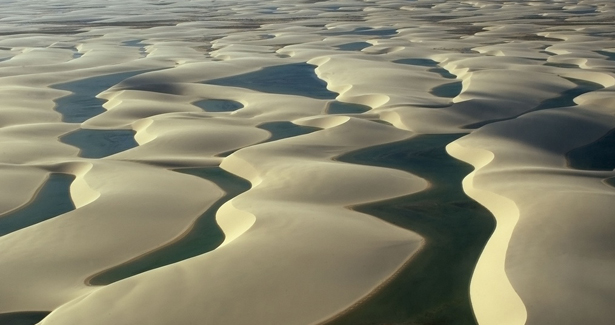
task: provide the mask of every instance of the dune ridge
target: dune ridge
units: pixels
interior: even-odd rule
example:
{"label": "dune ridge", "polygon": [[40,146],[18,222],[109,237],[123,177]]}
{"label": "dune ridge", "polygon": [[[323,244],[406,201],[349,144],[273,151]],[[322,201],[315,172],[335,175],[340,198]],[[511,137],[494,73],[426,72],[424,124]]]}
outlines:
{"label": "dune ridge", "polygon": [[464,191],[471,197],[483,205],[493,213],[497,221],[497,226],[489,241],[486,245],[474,272],[473,280],[470,287],[470,293],[475,315],[479,324],[525,324],[527,317],[525,306],[509,281],[505,271],[505,256],[512,233],[519,218],[519,211],[514,201],[494,193],[474,187],[473,180],[476,174],[493,160],[494,156],[492,152],[484,150],[465,148],[455,142],[446,147],[447,152],[456,158],[469,163],[476,169],[463,180]]}
{"label": "dune ridge", "polygon": [[[501,315],[517,315],[505,318],[512,323],[538,323],[554,319],[561,321],[591,317],[600,323],[604,322],[609,311],[600,306],[592,307],[591,316],[583,309],[591,307],[585,305],[560,315],[549,315],[553,310],[553,305],[541,303],[536,300],[536,287],[551,291],[557,286],[567,297],[580,296],[595,302],[600,296],[572,285],[566,286],[567,281],[581,281],[582,276],[574,272],[546,280],[552,274],[540,268],[542,263],[565,263],[557,257],[562,248],[561,241],[576,236],[565,231],[552,231],[552,235],[529,241],[526,232],[532,232],[528,227],[545,230],[537,225],[556,216],[576,225],[583,221],[574,217],[579,211],[564,203],[575,195],[582,196],[589,200],[599,202],[613,195],[601,182],[612,174],[608,172],[579,171],[569,170],[563,160],[569,148],[598,139],[612,127],[613,119],[600,114],[591,114],[582,108],[567,108],[558,110],[531,113],[521,118],[504,122],[500,128],[488,127],[459,140],[447,148],[453,156],[472,163],[478,169],[463,182],[468,194],[489,208],[498,219],[498,227],[481,257],[472,283],[471,292],[477,318],[481,323],[502,323]],[[510,177],[520,179],[533,192],[541,191],[544,202],[541,208],[527,209],[535,205],[528,195],[517,189],[504,185]],[[508,148],[517,151],[522,158],[506,157],[498,147],[498,141],[512,141],[511,127],[521,128],[527,133],[517,133],[514,137],[518,143],[509,143]],[[548,137],[532,137],[538,134],[546,134],[557,131],[559,125],[567,125],[571,142],[563,143]],[[581,255],[571,256],[564,262],[571,268],[589,263],[601,263]],[[582,237],[584,242],[600,241],[600,236],[592,238],[591,227],[576,234]],[[490,138],[493,143],[487,145],[483,133],[508,132],[506,138]],[[542,244],[534,247],[530,258],[524,259],[518,252],[527,250],[526,245],[536,245],[536,240]],[[598,204],[586,207],[600,217],[605,206]],[[502,299],[498,306],[507,306],[505,311],[494,312],[493,301],[498,296]],[[528,167],[527,161],[540,161],[540,168]],[[609,223],[608,219],[597,218],[596,222]],[[602,277],[596,277],[593,281],[609,281]],[[532,271],[533,277],[528,277],[528,266]],[[509,292],[507,296],[502,295],[506,286]],[[603,272],[600,266],[591,272]],[[487,294],[488,290],[497,290],[497,293]],[[583,250],[585,245],[571,251]],[[599,249],[590,255],[601,254]],[[539,129],[536,121],[543,121]],[[545,209],[558,212],[545,213]],[[499,181],[485,181],[488,179],[499,179]],[[580,182],[576,187],[570,182]],[[536,148],[548,148],[544,152]],[[494,274],[500,274],[498,281]],[[547,281],[539,284],[535,281]]]}

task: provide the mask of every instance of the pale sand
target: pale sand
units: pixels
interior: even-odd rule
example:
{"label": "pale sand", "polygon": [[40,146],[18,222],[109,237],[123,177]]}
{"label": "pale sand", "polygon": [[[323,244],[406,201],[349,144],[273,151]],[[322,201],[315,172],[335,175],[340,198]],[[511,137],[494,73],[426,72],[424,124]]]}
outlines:
{"label": "pale sand", "polygon": [[[89,3],[67,3],[66,9],[4,1],[0,8],[0,180],[4,187],[0,202],[2,216],[29,203],[52,171],[75,175],[70,191],[76,210],[0,237],[0,313],[53,310],[40,324],[305,324],[323,322],[370,296],[420,250],[423,237],[347,207],[415,193],[428,188],[426,180],[398,170],[342,163],[334,159],[353,150],[406,139],[415,134],[469,133],[446,147],[451,155],[476,167],[463,183],[464,192],[493,212],[498,224],[480,259],[468,290],[478,324],[609,324],[613,318],[613,201],[614,189],[601,181],[614,175],[612,171],[579,171],[566,167],[566,152],[597,140],[615,126],[612,4],[600,1],[531,3],[484,1],[332,1],[314,2],[198,1],[149,4],[136,0],[108,1],[102,8],[88,8]],[[213,251],[105,286],[93,287],[84,283],[89,277],[178,239],[223,193],[213,182],[169,170],[170,168],[218,166],[251,182],[252,188],[222,205],[215,218],[226,237],[222,245]],[[212,84],[208,81],[304,62],[314,65],[316,75],[333,94],[328,100],[306,94],[283,94]],[[104,112],[81,123],[63,123],[53,101],[71,93],[53,87],[67,82],[131,71],[138,75],[105,88],[96,96],[105,100]],[[100,159],[80,158],[78,149],[61,142],[59,138],[80,128],[102,130],[134,130],[137,147]],[[270,142],[261,124],[284,121],[323,129],[312,133]],[[232,112],[206,112],[192,103],[207,99],[236,101],[244,107]],[[332,100],[369,106],[364,114],[325,115]],[[351,43],[365,43],[359,52],[339,49]],[[594,83],[579,91],[578,80]]]}
{"label": "pale sand", "polygon": [[[464,185],[471,196],[489,208],[498,219],[498,230],[489,243],[479,263],[472,285],[472,295],[478,319],[488,323],[502,323],[502,316],[517,311],[516,316],[509,318],[511,324],[520,323],[527,317],[527,323],[541,324],[555,321],[563,323],[576,323],[588,318],[599,324],[607,324],[614,315],[605,299],[612,280],[608,274],[613,271],[613,265],[606,256],[613,250],[613,242],[606,237],[613,223],[610,212],[614,191],[601,182],[613,172],[575,171],[565,167],[564,154],[572,148],[596,139],[614,126],[615,118],[594,114],[581,108],[539,112],[504,123],[498,128],[486,127],[449,146],[449,153],[473,164],[478,170],[466,180]],[[562,128],[566,129],[567,143],[548,135]],[[500,297],[498,305],[493,303],[494,297]],[[568,310],[559,310],[563,304]],[[591,291],[591,287],[604,289]]]}

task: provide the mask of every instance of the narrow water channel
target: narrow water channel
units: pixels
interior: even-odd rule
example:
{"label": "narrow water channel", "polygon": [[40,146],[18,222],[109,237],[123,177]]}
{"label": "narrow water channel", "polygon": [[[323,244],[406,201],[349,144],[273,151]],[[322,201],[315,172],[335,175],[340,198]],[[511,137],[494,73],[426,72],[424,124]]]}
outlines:
{"label": "narrow water channel", "polygon": [[199,168],[178,169],[177,172],[193,175],[213,182],[221,188],[226,194],[217,201],[198,218],[191,229],[179,239],[135,259],[106,270],[92,277],[88,281],[90,285],[106,285],[147,271],[184,260],[210,251],[218,247],[224,240],[224,234],[216,222],[215,217],[217,211],[224,203],[250,188],[251,184],[247,181],[218,167]]}
{"label": "narrow water channel", "polygon": [[35,311],[33,312],[22,312],[6,313],[0,314],[0,325],[33,325],[37,324],[51,312],[44,311]]}
{"label": "narrow water channel", "polygon": [[431,187],[422,192],[389,200],[356,206],[354,210],[375,216],[393,224],[418,233],[426,239],[425,247],[389,282],[356,307],[331,320],[328,324],[342,325],[381,324],[414,324],[418,325],[439,324],[476,325],[470,302],[469,291],[471,277],[480,254],[495,227],[495,220],[489,211],[468,197],[462,189],[462,179],[472,171],[472,166],[448,156],[444,147],[462,135],[422,135],[407,140],[364,149],[341,156],[338,160],[343,162],[392,168],[406,171],[424,178],[430,182]]}
{"label": "narrow water channel", "polygon": [[32,200],[24,206],[3,216],[0,216],[0,237],[44,221],[73,210],[76,209],[70,197],[70,186],[74,179],[74,176],[60,173],[52,173],[43,185],[37,192]]}

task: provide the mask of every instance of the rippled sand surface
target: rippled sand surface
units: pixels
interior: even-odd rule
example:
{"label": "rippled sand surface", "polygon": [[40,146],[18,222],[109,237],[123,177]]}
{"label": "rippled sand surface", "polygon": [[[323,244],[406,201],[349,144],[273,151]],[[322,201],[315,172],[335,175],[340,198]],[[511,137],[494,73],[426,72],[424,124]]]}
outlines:
{"label": "rippled sand surface", "polygon": [[273,1],[232,0],[6,1],[0,4],[0,324],[478,324],[482,325],[611,324],[615,316],[615,185],[615,4],[608,1],[521,1],[369,0]]}

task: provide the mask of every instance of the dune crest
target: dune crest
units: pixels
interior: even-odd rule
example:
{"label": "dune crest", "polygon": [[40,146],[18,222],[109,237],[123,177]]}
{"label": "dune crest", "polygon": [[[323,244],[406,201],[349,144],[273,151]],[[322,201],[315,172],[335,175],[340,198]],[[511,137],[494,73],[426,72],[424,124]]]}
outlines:
{"label": "dune crest", "polygon": [[91,203],[100,197],[101,193],[95,190],[89,186],[85,178],[88,172],[93,168],[93,164],[85,162],[73,162],[71,163],[65,163],[51,169],[54,171],[74,175],[75,178],[70,187],[71,197],[74,204],[77,209],[87,205]]}
{"label": "dune crest", "polygon": [[256,217],[252,214],[238,209],[233,206],[232,201],[230,201],[221,207],[216,216],[216,220],[225,235],[225,241],[219,246],[221,247],[227,245],[249,229],[256,221]]}
{"label": "dune crest", "polygon": [[446,147],[447,152],[453,156],[474,166],[475,170],[466,177],[463,182],[464,191],[472,198],[483,205],[492,212],[496,219],[497,227],[485,247],[475,269],[470,288],[470,293],[474,312],[479,324],[508,324],[512,325],[525,324],[527,319],[527,312],[523,303],[511,284],[506,274],[505,263],[505,258],[511,235],[519,218],[519,211],[515,204],[512,200],[489,191],[475,187],[473,181],[476,174],[494,159],[493,153],[485,150],[464,147],[455,142]]}

